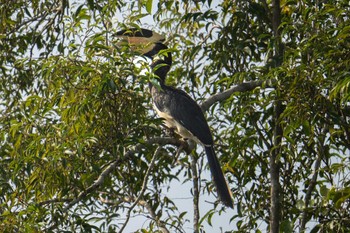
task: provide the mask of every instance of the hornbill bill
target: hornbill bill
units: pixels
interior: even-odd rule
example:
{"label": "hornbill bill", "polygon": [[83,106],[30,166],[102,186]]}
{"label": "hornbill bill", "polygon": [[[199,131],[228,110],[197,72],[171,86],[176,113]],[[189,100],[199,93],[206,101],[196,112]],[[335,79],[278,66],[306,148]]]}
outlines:
{"label": "hornbill bill", "polygon": [[[227,206],[233,208],[232,195],[223,174],[217,157],[215,153],[213,140],[211,132],[200,106],[185,92],[165,84],[166,76],[172,64],[172,58],[171,53],[167,51],[168,47],[162,43],[166,39],[159,34],[146,29],[134,29],[123,30],[116,33],[115,36],[124,38],[133,48],[152,60],[151,68],[153,73],[160,79],[158,87],[150,82],[150,90],[153,100],[154,109],[160,117],[164,119],[166,126],[170,129],[174,129],[182,138],[192,140],[203,145],[206,152],[209,165],[217,191],[220,200]],[[162,59],[156,59],[156,55],[162,50],[166,50]],[[141,49],[140,45],[144,46]]]}

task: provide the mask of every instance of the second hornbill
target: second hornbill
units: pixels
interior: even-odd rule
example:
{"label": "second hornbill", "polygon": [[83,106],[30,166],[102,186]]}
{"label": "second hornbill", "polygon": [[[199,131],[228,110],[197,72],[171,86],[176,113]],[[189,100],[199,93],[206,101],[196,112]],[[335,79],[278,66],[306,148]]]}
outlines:
{"label": "second hornbill", "polygon": [[[115,36],[124,38],[133,48],[152,60],[151,68],[153,73],[158,77],[159,85],[157,86],[150,82],[150,90],[153,100],[154,109],[161,118],[163,118],[167,127],[176,131],[179,135],[185,139],[190,139],[202,145],[206,152],[209,165],[217,191],[219,198],[226,206],[233,207],[232,195],[225,179],[219,162],[214,150],[214,144],[211,132],[203,113],[200,107],[188,94],[183,91],[167,85],[165,82],[166,76],[172,64],[172,58],[171,53],[167,51],[168,47],[163,43],[165,38],[159,34],[149,30],[132,28],[133,29],[123,30],[116,33]],[[165,52],[162,59],[156,57],[162,49]]]}

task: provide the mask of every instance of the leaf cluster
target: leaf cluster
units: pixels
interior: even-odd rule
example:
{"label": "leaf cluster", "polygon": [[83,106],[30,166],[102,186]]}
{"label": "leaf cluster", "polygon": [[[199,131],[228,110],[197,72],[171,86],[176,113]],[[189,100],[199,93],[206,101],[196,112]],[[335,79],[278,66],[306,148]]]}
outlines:
{"label": "leaf cluster", "polygon": [[[349,152],[350,148],[349,69],[349,4],[346,0],[326,1],[280,1],[281,22],[278,26],[278,38],[274,26],[272,1],[208,1],[204,0],[196,1],[100,1],[36,0],[29,3],[24,1],[1,1],[0,9],[0,232],[25,232],[54,231],[113,232],[124,228],[133,216],[145,216],[150,220],[138,228],[139,232],[153,232],[166,229],[183,233],[188,220],[187,210],[180,210],[175,200],[168,196],[169,184],[178,179],[185,184],[191,182],[193,173],[187,157],[179,157],[180,166],[173,165],[179,141],[159,139],[161,122],[150,109],[152,104],[146,88],[151,77],[144,69],[147,65],[137,62],[128,47],[119,45],[112,34],[119,28],[145,26],[144,20],[153,20],[159,31],[165,32],[174,58],[174,64],[168,76],[168,83],[182,88],[199,102],[243,83],[261,81],[262,85],[254,89],[241,89],[220,102],[215,102],[206,114],[216,142],[216,150],[233,192],[236,209],[226,218],[232,232],[268,231],[270,219],[270,159],[277,147],[280,176],[281,231],[346,232],[349,228]],[[205,229],[206,224],[215,225],[213,217],[223,214],[216,202],[197,223],[194,230]],[[201,193],[213,194],[213,184],[205,179],[200,180]],[[205,162],[199,150],[192,153],[198,160],[199,176]],[[276,145],[275,127],[281,126],[280,144]],[[276,120],[275,103],[281,104],[281,113]]]}

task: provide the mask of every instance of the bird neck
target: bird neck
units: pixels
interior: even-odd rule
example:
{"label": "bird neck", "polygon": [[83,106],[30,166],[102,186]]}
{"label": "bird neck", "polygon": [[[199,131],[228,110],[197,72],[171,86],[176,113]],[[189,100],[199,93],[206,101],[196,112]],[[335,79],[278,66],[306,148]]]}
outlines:
{"label": "bird neck", "polygon": [[161,85],[165,83],[166,76],[169,71],[172,64],[172,57],[170,52],[168,52],[166,57],[165,55],[163,59],[161,59],[153,60],[151,67],[154,74],[159,77],[160,83]]}

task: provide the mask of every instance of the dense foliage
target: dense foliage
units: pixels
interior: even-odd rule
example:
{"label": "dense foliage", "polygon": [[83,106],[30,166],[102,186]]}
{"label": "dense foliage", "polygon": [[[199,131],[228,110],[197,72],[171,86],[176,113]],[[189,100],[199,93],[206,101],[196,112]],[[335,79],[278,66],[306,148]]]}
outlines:
{"label": "dense foliage", "polygon": [[[132,216],[143,215],[148,219],[138,225],[139,232],[185,232],[189,220],[194,224],[190,231],[212,232],[211,224],[218,232],[221,226],[211,222],[213,216],[223,217],[233,232],[267,231],[276,232],[348,232],[350,228],[350,71],[350,6],[347,0],[322,1],[284,0],[219,1],[203,0],[85,1],[53,0],[11,1],[1,0],[0,15],[0,232],[121,232],[127,227]],[[130,49],[116,41],[112,34],[121,29],[140,26],[164,33],[174,55],[174,64],[168,78],[168,83],[182,88],[203,105],[216,142],[216,148],[233,194],[235,210],[227,210],[216,201],[202,216],[192,216],[179,208],[168,192],[171,183],[177,181],[194,185],[192,192],[194,199],[205,194],[216,195],[210,179],[197,179],[206,168],[206,160],[200,148],[187,156],[182,151],[179,157],[180,139],[165,136],[161,129],[161,120],[155,117],[147,88],[150,77],[145,62],[136,60]]]}

